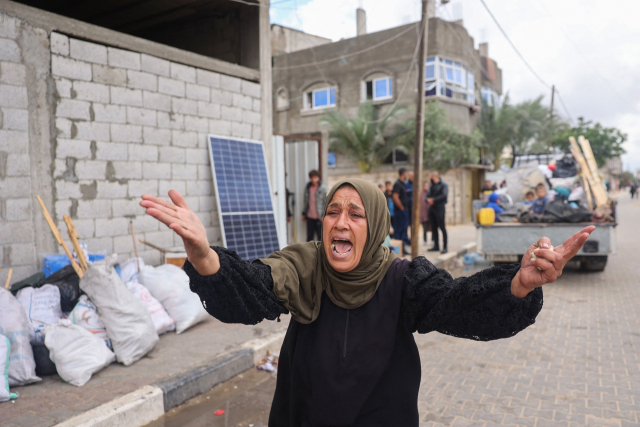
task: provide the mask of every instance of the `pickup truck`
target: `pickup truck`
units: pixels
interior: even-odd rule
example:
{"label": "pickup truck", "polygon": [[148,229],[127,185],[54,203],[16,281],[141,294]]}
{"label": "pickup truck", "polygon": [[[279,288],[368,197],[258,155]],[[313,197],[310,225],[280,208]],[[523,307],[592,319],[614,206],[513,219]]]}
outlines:
{"label": "pickup truck", "polygon": [[[549,237],[553,246],[559,246],[568,238],[585,227],[592,225],[596,227],[589,239],[573,259],[580,262],[582,271],[604,271],[609,255],[616,252],[616,222],[608,223],[498,223],[486,226],[480,225],[474,212],[474,220],[477,230],[477,251],[489,261],[496,263],[516,262],[520,261],[530,245],[543,237]],[[483,201],[474,201],[474,207],[482,207]]]}

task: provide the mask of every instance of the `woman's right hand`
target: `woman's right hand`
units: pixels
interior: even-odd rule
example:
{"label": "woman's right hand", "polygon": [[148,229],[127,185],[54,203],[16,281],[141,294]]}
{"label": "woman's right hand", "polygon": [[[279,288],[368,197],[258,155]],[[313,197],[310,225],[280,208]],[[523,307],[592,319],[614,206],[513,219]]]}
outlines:
{"label": "woman's right hand", "polygon": [[219,256],[210,247],[205,228],[194,212],[190,210],[181,194],[175,190],[170,190],[168,194],[172,201],[170,202],[148,194],[143,195],[140,205],[146,209],[146,213],[168,226],[181,237],[189,260],[200,275],[205,276],[217,273],[220,267]]}

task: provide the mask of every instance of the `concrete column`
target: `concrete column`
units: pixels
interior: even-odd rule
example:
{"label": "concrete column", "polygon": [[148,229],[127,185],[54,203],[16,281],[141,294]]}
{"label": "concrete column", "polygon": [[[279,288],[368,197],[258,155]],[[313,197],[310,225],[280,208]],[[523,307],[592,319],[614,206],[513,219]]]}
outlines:
{"label": "concrete column", "polygon": [[[270,4],[270,0],[260,0],[259,24],[260,52],[260,74],[261,96],[261,120],[262,140],[264,140],[267,165],[272,165],[273,147],[273,143],[272,139],[273,133],[273,111],[272,80],[271,34],[269,10]],[[272,183],[273,181],[273,175],[275,171],[270,171]]]}
{"label": "concrete column", "polygon": [[367,34],[367,23],[366,12],[363,8],[358,8],[356,11],[357,34],[357,36],[359,36]]}
{"label": "concrete column", "polygon": [[322,172],[321,177],[322,181],[326,184],[328,183],[328,163],[329,141],[329,130],[321,130],[321,143],[320,164]]}

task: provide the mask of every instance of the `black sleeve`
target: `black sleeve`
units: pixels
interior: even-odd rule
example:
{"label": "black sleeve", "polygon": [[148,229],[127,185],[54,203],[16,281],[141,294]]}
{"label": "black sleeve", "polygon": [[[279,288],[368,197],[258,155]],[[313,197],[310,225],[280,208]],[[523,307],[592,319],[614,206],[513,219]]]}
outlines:
{"label": "black sleeve", "polygon": [[402,185],[398,182],[394,183],[392,193],[392,194],[395,193],[399,194],[401,197],[402,193]]}
{"label": "black sleeve", "polygon": [[446,200],[448,196],[448,184],[444,183],[443,183],[441,192],[438,196],[434,197],[434,204],[440,203]]}
{"label": "black sleeve", "polygon": [[185,261],[184,270],[189,277],[191,290],[199,296],[205,309],[214,317],[225,323],[239,323],[253,325],[258,323],[265,319],[274,321],[279,315],[289,313],[281,304],[273,292],[273,282],[269,266],[257,262],[251,263],[243,260],[234,252],[224,248],[212,247],[219,257],[221,266],[219,272],[210,276],[201,276],[189,261]]}
{"label": "black sleeve", "polygon": [[436,267],[423,257],[417,257],[411,263],[404,277],[403,302],[403,313],[406,327],[412,332],[426,333],[436,331],[453,336],[481,341],[486,341],[510,337],[533,324],[543,305],[542,288],[537,288],[524,298],[517,298],[510,292],[511,281],[519,270],[520,264],[511,264],[489,268],[471,276],[453,279],[449,273]]}

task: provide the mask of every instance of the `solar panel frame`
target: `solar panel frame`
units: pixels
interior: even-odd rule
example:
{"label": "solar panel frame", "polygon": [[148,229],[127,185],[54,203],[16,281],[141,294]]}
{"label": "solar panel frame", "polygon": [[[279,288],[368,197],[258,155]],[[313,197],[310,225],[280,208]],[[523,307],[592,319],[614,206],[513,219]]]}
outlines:
{"label": "solar panel frame", "polygon": [[[234,221],[230,217],[243,217],[245,218],[258,215],[263,217],[269,214],[273,222],[275,239],[277,246],[274,250],[280,250],[283,246],[277,231],[277,220],[275,213],[272,188],[266,161],[265,147],[263,141],[220,135],[208,134],[207,141],[215,192],[217,210],[221,225],[221,233],[223,246],[228,248],[228,243],[227,232],[225,229],[225,217],[229,219],[229,227]],[[221,204],[220,192],[220,188],[216,171],[216,164],[214,156],[212,143],[215,139],[233,142],[241,142],[259,145],[261,154],[261,163],[264,167],[264,172],[267,174],[262,176],[263,180],[267,182],[268,199],[269,209],[263,210],[231,210],[224,211],[223,206],[230,207],[230,204],[225,200],[226,205]],[[265,257],[273,251],[269,248],[270,252],[263,254]],[[254,200],[258,203],[261,203],[258,199]],[[252,171],[246,171],[246,173],[252,173]],[[266,199],[262,199],[263,204]],[[243,256],[236,250],[241,257]],[[262,188],[263,192],[266,189]]]}

